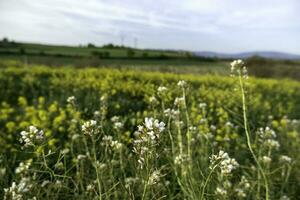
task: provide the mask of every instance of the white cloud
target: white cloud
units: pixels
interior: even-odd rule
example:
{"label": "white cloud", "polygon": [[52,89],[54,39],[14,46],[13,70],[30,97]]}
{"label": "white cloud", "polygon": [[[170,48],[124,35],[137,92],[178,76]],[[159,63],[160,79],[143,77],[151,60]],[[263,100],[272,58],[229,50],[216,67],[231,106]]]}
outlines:
{"label": "white cloud", "polygon": [[[132,43],[134,37],[138,37],[142,47],[159,48],[175,48],[195,50],[207,50],[233,52],[231,51],[261,50],[265,48],[269,50],[279,50],[300,53],[300,49],[294,44],[299,42],[300,25],[298,12],[300,3],[296,0],[264,0],[247,0],[243,1],[233,0],[171,0],[154,1],[150,0],[87,0],[83,1],[77,0],[11,0],[9,1],[0,1],[0,37],[6,36],[16,40],[68,44],[75,44],[91,42],[98,44],[110,42],[120,43],[120,34],[125,35],[125,40],[128,44]],[[277,40],[286,41],[279,44]],[[261,44],[265,42],[268,46]]]}

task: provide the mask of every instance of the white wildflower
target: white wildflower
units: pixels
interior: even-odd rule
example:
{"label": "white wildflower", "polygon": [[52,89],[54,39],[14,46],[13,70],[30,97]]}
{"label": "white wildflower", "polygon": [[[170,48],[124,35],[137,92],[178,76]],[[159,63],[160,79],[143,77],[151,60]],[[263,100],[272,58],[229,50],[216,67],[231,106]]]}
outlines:
{"label": "white wildflower", "polygon": [[95,111],[94,114],[95,117],[99,117],[100,115],[100,111]]}
{"label": "white wildflower", "polygon": [[86,190],[87,192],[91,192],[94,191],[95,186],[91,184],[89,184],[88,186],[87,184]]}
{"label": "white wildflower", "polygon": [[279,149],[280,145],[279,142],[273,139],[267,139],[265,142],[266,145],[270,147],[275,149]]}
{"label": "white wildflower", "polygon": [[149,130],[158,130],[159,133],[163,131],[165,128],[165,123],[163,122],[159,122],[157,119],[149,118],[146,117],[145,120],[145,127]]}
{"label": "white wildflower", "polygon": [[114,129],[118,130],[122,128],[124,127],[122,126],[124,126],[122,122],[115,122],[114,125]]}
{"label": "white wildflower", "polygon": [[259,128],[259,131],[258,129],[257,133],[259,136],[259,142],[265,146],[271,148],[278,149],[280,146],[279,142],[275,140],[276,136],[276,135],[275,131],[268,127],[264,128]]}
{"label": "white wildflower", "polygon": [[238,197],[243,198],[247,197],[246,196],[246,194],[243,189],[239,188],[236,188],[235,191],[236,192]]}
{"label": "white wildflower", "polygon": [[178,106],[183,104],[185,100],[184,97],[176,97],[174,102],[175,103],[173,104]]}
{"label": "white wildflower", "polygon": [[[216,131],[217,127],[215,125],[211,125],[210,127],[211,131]],[[206,120],[205,119],[205,121],[206,121]]]}
{"label": "white wildflower", "polygon": [[111,144],[112,149],[116,151],[120,150],[122,148],[123,144],[117,141],[112,141]]}
{"label": "white wildflower", "polygon": [[241,180],[237,186],[237,188],[235,188],[235,192],[236,192],[238,197],[243,198],[245,198],[247,195],[248,190],[249,192],[250,187],[251,187],[249,182],[246,178],[245,176],[242,176]]}
{"label": "white wildflower", "polygon": [[160,93],[163,93],[167,91],[167,88],[163,86],[159,86],[157,90],[159,94]]}
{"label": "white wildflower", "polygon": [[15,173],[17,174],[21,174],[26,173],[29,169],[32,163],[32,159],[30,159],[24,162],[20,162],[19,166],[15,169]]}
{"label": "white wildflower", "polygon": [[244,79],[248,79],[248,71],[246,67],[244,66],[242,69],[242,75]]}
{"label": "white wildflower", "polygon": [[111,143],[113,139],[112,136],[108,135],[105,135],[104,137],[103,135],[102,142],[101,144],[103,145],[107,145],[108,147]]}
{"label": "white wildflower", "polygon": [[212,155],[210,158],[211,165],[210,168],[212,168],[212,166],[219,166],[223,175],[227,175],[231,174],[232,170],[236,169],[239,165],[235,159],[229,157],[228,153],[227,153],[223,151],[221,149],[217,155]]}
{"label": "white wildflower", "polygon": [[149,178],[148,183],[149,185],[153,185],[157,184],[160,180],[161,175],[159,170],[155,170],[154,173],[153,171]]}
{"label": "white wildflower", "polygon": [[19,134],[21,135],[20,141],[22,144],[23,142],[25,147],[32,146],[36,145],[35,144],[35,142],[40,141],[43,139],[44,139],[44,132],[42,130],[38,130],[36,127],[31,125],[30,127],[29,125],[29,131],[23,131]]}
{"label": "white wildflower", "polygon": [[179,110],[176,110],[168,108],[169,109],[165,109],[164,111],[164,115],[167,117],[177,118],[179,116],[180,112]]}
{"label": "white wildflower", "polygon": [[174,162],[175,165],[179,165],[179,166],[187,163],[188,161],[189,163],[189,157],[185,154],[179,154],[179,155],[175,157]]}
{"label": "white wildflower", "polygon": [[158,101],[155,96],[151,96],[149,99],[149,101],[151,104],[155,104],[159,102]]}
{"label": "white wildflower", "polygon": [[229,121],[227,122],[226,122],[225,126],[230,127],[234,127],[234,125]]}
{"label": "white wildflower", "polygon": [[199,105],[199,109],[200,107],[202,109],[207,107],[207,104],[205,103],[200,103]]}
{"label": "white wildflower", "polygon": [[159,122],[159,120],[151,118],[145,118],[144,126],[140,125],[138,127],[138,134],[135,134],[138,138],[134,140],[133,145],[134,143],[133,152],[140,156],[139,157],[138,162],[141,168],[143,168],[144,163],[145,159],[145,156],[156,156],[153,151],[156,144],[157,145],[158,144],[158,140],[162,131],[164,131],[165,127],[165,123],[163,122]]}
{"label": "white wildflower", "polygon": [[91,121],[86,121],[82,126],[81,128],[84,134],[92,136],[90,135],[94,135],[98,133],[99,131],[97,124],[98,123],[94,120],[89,120]]}
{"label": "white wildflower", "polygon": [[116,122],[120,121],[120,118],[117,116],[113,116],[111,119],[112,122]]}
{"label": "white wildflower", "polygon": [[[206,118],[202,118],[199,120],[199,124],[203,124],[208,121],[207,120]],[[213,126],[213,125],[212,124],[212,126]]]}
{"label": "white wildflower", "polygon": [[263,156],[262,158],[262,162],[265,164],[270,164],[272,160],[271,158],[267,156]]}
{"label": "white wildflower", "polygon": [[243,66],[244,64],[244,62],[242,60],[238,59],[239,60],[234,60],[234,61],[230,63],[231,67],[231,71],[232,73],[238,68]]}
{"label": "white wildflower", "polygon": [[289,156],[283,155],[280,157],[280,161],[284,163],[291,163],[292,161],[292,160]]}
{"label": "white wildflower", "polygon": [[217,187],[215,191],[215,194],[220,196],[224,196],[227,195],[227,191],[223,188],[219,187]]}
{"label": "white wildflower", "polygon": [[9,188],[5,188],[4,190],[5,194],[5,199],[22,200],[24,195],[26,195],[26,193],[30,192],[33,186],[31,183],[31,182],[30,178],[24,177],[23,177],[18,184],[15,182],[13,182],[11,186]]}
{"label": "white wildflower", "polygon": [[197,127],[193,126],[190,126],[189,129],[191,132],[196,132],[197,131]]}
{"label": "white wildflower", "polygon": [[186,85],[187,83],[183,80],[181,80],[176,84],[181,87],[187,86]]}
{"label": "white wildflower", "polygon": [[71,104],[75,104],[76,98],[73,96],[71,96],[67,98],[67,102]]}

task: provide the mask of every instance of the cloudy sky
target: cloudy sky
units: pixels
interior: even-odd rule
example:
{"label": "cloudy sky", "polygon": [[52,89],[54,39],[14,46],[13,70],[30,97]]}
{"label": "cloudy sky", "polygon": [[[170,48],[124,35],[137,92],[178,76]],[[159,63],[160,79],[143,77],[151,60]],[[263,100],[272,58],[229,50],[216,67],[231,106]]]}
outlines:
{"label": "cloudy sky", "polygon": [[124,44],[133,46],[136,37],[138,47],[145,48],[180,49],[202,51],[214,51],[228,53],[258,50],[269,50],[300,54],[300,0],[155,0],[36,0],[0,0],[0,36],[19,41],[74,45],[83,44],[90,42],[99,45],[110,43],[120,44],[123,37]]}

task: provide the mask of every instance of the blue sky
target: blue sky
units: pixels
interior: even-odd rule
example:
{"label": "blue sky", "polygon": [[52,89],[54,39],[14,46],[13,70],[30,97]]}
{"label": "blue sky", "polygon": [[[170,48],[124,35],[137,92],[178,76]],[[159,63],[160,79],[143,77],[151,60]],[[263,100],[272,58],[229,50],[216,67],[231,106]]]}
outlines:
{"label": "blue sky", "polygon": [[19,41],[74,45],[92,43],[99,45],[110,43],[121,44],[121,38],[125,38],[123,44],[133,46],[136,37],[139,48],[181,49],[199,51],[212,51],[230,53],[259,50],[269,50],[300,54],[300,0],[155,0],[36,0],[0,0],[0,37],[6,37]]}

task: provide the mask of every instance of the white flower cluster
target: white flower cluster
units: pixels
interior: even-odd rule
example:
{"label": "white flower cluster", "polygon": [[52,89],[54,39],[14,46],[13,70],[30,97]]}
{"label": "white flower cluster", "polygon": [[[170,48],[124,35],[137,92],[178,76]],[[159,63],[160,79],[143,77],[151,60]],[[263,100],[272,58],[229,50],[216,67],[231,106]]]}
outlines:
{"label": "white flower cluster", "polygon": [[84,122],[84,123],[81,128],[84,134],[92,136],[93,135],[95,135],[99,133],[99,126],[98,126],[96,121],[95,120],[92,120],[88,121]]}
{"label": "white flower cluster", "polygon": [[76,98],[73,96],[71,96],[67,98],[67,102],[71,104],[75,104]]}
{"label": "white flower cluster", "polygon": [[[158,119],[148,118],[146,116],[145,121],[145,127],[148,132],[147,133],[152,136],[154,134],[149,132],[155,132],[159,137],[159,133],[161,133],[165,128],[165,123],[163,122],[159,122],[159,120]],[[143,127],[140,126],[139,129],[139,131],[143,130]]]}
{"label": "white flower cluster", "polygon": [[263,156],[261,159],[264,164],[270,164],[272,161],[272,159],[268,156]]}
{"label": "white flower cluster", "polygon": [[161,176],[162,176],[159,170],[156,170],[152,172],[148,180],[148,185],[153,186],[151,185],[156,185],[160,180]]}
{"label": "white flower cluster", "polygon": [[159,86],[157,90],[159,94],[160,93],[163,93],[167,91],[168,89],[167,88],[163,86]]}
{"label": "white flower cluster", "polygon": [[203,109],[207,107],[207,104],[205,103],[200,103],[199,106],[200,109]]}
{"label": "white flower cluster", "polygon": [[243,76],[244,79],[248,79],[248,72],[246,67],[243,61],[239,59],[238,60],[234,60],[234,61],[230,63],[231,67],[231,75],[235,75],[233,74],[237,73]]}
{"label": "white flower cluster", "polygon": [[123,144],[115,140],[113,140],[112,136],[108,135],[106,135],[102,138],[102,142],[101,145],[106,146],[108,146],[112,148],[112,150],[118,151],[119,150],[123,147]]}
{"label": "white flower cluster", "polygon": [[95,111],[94,112],[94,116],[95,118],[99,117],[101,113],[99,113],[101,112],[97,110]]}
{"label": "white flower cluster", "polygon": [[105,145],[108,146],[110,145],[113,140],[112,136],[110,135],[105,135],[104,137],[103,135],[102,142],[101,144],[105,146]]}
{"label": "white flower cluster", "polygon": [[88,186],[87,184],[86,190],[87,192],[91,192],[95,191],[95,186],[93,184],[89,184]]}
{"label": "white flower cluster", "polygon": [[174,105],[178,106],[183,104],[185,100],[184,97],[176,97],[174,101]]}
{"label": "white flower cluster", "polygon": [[222,187],[217,187],[215,191],[215,194],[219,196],[223,196],[227,195],[227,190]]}
{"label": "white flower cluster", "polygon": [[153,105],[158,103],[158,101],[155,96],[151,96],[149,99],[149,101],[152,105],[153,103]]}
{"label": "white flower cluster", "polygon": [[111,144],[111,148],[116,151],[120,150],[122,148],[123,144],[117,141],[112,141]]}
{"label": "white flower cluster", "polygon": [[129,187],[139,182],[141,180],[137,177],[127,177],[125,180],[125,188],[131,188]]}
{"label": "white flower cluster", "polygon": [[259,140],[264,146],[272,148],[278,150],[280,146],[279,142],[274,139],[276,139],[276,135],[275,131],[268,127],[264,128],[260,128],[257,132],[257,133],[259,136]]}
{"label": "white flower cluster", "polygon": [[15,173],[17,174],[21,174],[26,173],[29,169],[32,163],[32,159],[30,159],[24,162],[20,162],[19,166],[15,169]]}
{"label": "white flower cluster", "polygon": [[292,160],[289,156],[283,155],[282,155],[279,160],[280,160],[280,162],[289,164],[290,162],[291,164]]}
{"label": "white flower cluster", "polygon": [[179,155],[175,157],[174,162],[175,165],[179,165],[180,166],[184,164],[185,164],[190,161],[188,155],[184,154],[179,154]]}
{"label": "white flower cluster", "polygon": [[19,134],[21,135],[20,142],[24,144],[25,147],[32,146],[36,145],[34,143],[43,139],[44,139],[44,132],[42,130],[38,130],[35,126],[29,126],[29,131],[23,131]]}
{"label": "white flower cluster", "polygon": [[245,176],[242,176],[241,180],[238,185],[236,189],[235,187],[235,191],[238,197],[241,198],[245,198],[247,196],[247,192],[248,192],[251,186],[249,181],[248,180]]}
{"label": "white flower cluster", "polygon": [[177,118],[179,116],[180,112],[181,111],[177,110],[168,108],[164,110],[164,115],[167,117]]}
{"label": "white flower cluster", "polygon": [[119,129],[123,128],[124,124],[121,122],[119,117],[117,116],[115,116],[111,118],[111,120],[113,123],[113,128],[117,130],[121,130]]}
{"label": "white flower cluster", "polygon": [[146,154],[147,155],[152,155],[153,153],[152,149],[150,149],[156,145],[157,145],[158,140],[162,131],[164,131],[165,127],[165,123],[153,118],[145,118],[144,125],[142,125],[138,126],[138,131],[136,132],[136,136],[138,137],[134,142],[133,152],[134,152],[139,155],[138,163],[139,163],[141,168],[143,168],[144,163]]}
{"label": "white flower cluster", "polygon": [[23,196],[30,191],[33,186],[31,183],[31,182],[30,178],[24,177],[23,177],[18,184],[15,182],[13,182],[11,186],[8,188],[6,188],[4,189],[5,195],[4,199],[21,200],[25,199],[23,197]]}
{"label": "white flower cluster", "polygon": [[183,87],[187,85],[186,81],[182,80],[180,80],[177,84],[178,86]]}
{"label": "white flower cluster", "polygon": [[221,174],[225,175],[229,175],[232,171],[232,170],[236,169],[239,165],[235,159],[234,158],[230,158],[228,154],[222,150],[221,149],[217,155],[213,155],[210,157],[211,167],[216,165],[220,167],[221,171]]}
{"label": "white flower cluster", "polygon": [[224,180],[226,181],[222,181],[222,185],[219,185],[215,190],[215,194],[219,197],[216,199],[226,199],[226,197],[225,197],[228,193],[228,191],[230,191],[232,187],[232,183],[228,180]]}
{"label": "white flower cluster", "polygon": [[242,60],[238,59],[239,60],[234,60],[234,61],[230,63],[231,67],[231,72],[234,73],[234,71],[238,68],[242,67],[244,64],[244,62]]}

